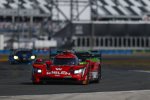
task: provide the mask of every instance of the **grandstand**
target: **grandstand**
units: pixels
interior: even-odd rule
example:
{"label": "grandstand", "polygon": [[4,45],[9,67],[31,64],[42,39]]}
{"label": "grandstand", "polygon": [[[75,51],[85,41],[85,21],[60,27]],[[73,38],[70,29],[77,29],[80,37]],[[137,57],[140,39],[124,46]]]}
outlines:
{"label": "grandstand", "polygon": [[141,19],[144,14],[148,14],[150,11],[150,7],[149,9],[150,4],[150,0],[93,0],[95,1],[95,5],[93,7],[93,18],[95,19],[99,18],[97,19],[110,19],[108,18],[114,19],[118,18],[123,19],[130,19],[134,20],[134,19],[136,20]]}
{"label": "grandstand", "polygon": [[[118,49],[122,48],[123,49],[129,48],[134,49],[149,49],[150,45],[149,32],[150,32],[149,27],[150,23],[148,22],[150,11],[150,0],[0,0],[0,34],[4,34],[6,37],[10,37],[10,39],[7,39],[6,44],[8,42],[12,43],[13,41],[17,41],[21,38],[26,38],[30,39],[35,38],[39,39],[39,36],[48,36],[50,40],[50,38],[54,38],[58,41],[59,47],[70,46],[74,44],[75,48],[83,47],[88,48],[93,48],[100,49],[98,48],[114,49],[114,48]],[[144,17],[144,22],[143,20]]]}
{"label": "grandstand", "polygon": [[[0,14],[1,16],[5,15],[9,15],[11,16],[16,14],[16,15],[18,14],[18,10],[21,10],[20,15],[25,16],[29,15],[38,16],[48,16],[50,15],[52,10],[57,13],[59,13],[56,11],[58,11],[56,7],[51,7],[54,6],[58,6],[59,9],[63,9],[62,12],[67,16],[65,17],[70,18],[70,15],[71,1],[77,6],[80,8],[75,7],[77,8],[79,12],[84,6],[89,4],[89,6],[87,8],[86,12],[84,12],[84,14],[86,13],[86,18],[82,18],[85,16],[79,19],[90,19],[88,17],[90,17],[90,3],[92,7],[92,12],[91,12],[94,17],[129,17],[138,18],[142,16],[145,14],[149,13],[150,9],[149,7],[150,5],[150,0],[0,0],[0,9],[1,7]],[[59,15],[61,19],[63,17],[60,13]],[[3,10],[5,9],[6,11]],[[7,13],[8,12],[10,13]]]}

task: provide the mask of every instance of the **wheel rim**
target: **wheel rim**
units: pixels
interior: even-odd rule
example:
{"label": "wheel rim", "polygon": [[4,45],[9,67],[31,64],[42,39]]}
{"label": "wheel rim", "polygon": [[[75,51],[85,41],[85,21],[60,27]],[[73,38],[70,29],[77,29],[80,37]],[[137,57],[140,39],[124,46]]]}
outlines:
{"label": "wheel rim", "polygon": [[89,82],[89,75],[86,75],[86,80],[82,81],[82,84],[87,85]]}

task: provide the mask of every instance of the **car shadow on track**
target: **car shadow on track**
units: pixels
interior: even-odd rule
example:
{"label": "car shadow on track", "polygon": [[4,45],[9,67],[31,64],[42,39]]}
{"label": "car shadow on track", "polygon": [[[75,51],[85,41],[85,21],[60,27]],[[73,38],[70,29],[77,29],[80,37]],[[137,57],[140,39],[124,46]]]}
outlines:
{"label": "car shadow on track", "polygon": [[23,85],[82,85],[78,83],[77,83],[73,82],[75,83],[71,82],[49,82],[37,84],[33,84],[32,82],[24,82],[20,84]]}

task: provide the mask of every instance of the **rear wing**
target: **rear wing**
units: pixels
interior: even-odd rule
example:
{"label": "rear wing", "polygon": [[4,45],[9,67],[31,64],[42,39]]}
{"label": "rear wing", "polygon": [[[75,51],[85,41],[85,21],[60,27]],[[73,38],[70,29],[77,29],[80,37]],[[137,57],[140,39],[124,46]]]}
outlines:
{"label": "rear wing", "polygon": [[58,54],[62,53],[63,51],[63,50],[51,49],[49,51],[49,58],[52,59]]}
{"label": "rear wing", "polygon": [[[101,51],[100,50],[96,50],[84,51],[78,51],[72,50],[72,54],[73,52],[80,60],[84,61],[88,59],[99,59],[97,60],[101,61]],[[49,52],[49,58],[52,59],[58,54],[62,53],[63,51],[64,53],[64,50],[50,49]]]}
{"label": "rear wing", "polygon": [[78,52],[80,51],[76,52],[75,51],[76,56],[81,60],[84,61],[88,59],[99,59],[100,62],[101,60],[102,56],[101,58],[101,54],[100,50],[92,50],[90,51],[86,51]]}

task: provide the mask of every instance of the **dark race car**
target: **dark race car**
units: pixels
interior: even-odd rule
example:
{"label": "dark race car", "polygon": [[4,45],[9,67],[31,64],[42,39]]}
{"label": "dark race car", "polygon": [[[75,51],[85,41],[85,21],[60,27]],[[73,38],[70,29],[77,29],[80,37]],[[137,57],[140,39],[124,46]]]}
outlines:
{"label": "dark race car", "polygon": [[100,81],[101,77],[101,63],[100,59],[101,57],[100,53],[95,54],[91,52],[74,52],[66,51],[59,53],[58,54],[56,50],[56,52],[52,52],[50,53],[52,56],[51,60],[44,61],[43,59],[38,59],[34,62],[32,66],[33,66],[32,79],[33,83],[37,83],[36,84],[45,82],[50,81],[71,81],[86,85],[91,81],[98,83]]}
{"label": "dark race car", "polygon": [[32,50],[27,50],[23,49],[19,50],[21,49],[17,50],[10,51],[12,52],[10,54],[8,60],[10,64],[18,64],[25,63],[29,63],[33,62],[36,58],[36,56],[37,55],[33,54]]}

